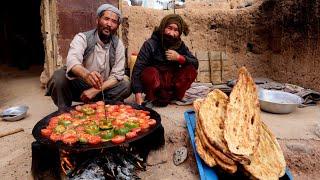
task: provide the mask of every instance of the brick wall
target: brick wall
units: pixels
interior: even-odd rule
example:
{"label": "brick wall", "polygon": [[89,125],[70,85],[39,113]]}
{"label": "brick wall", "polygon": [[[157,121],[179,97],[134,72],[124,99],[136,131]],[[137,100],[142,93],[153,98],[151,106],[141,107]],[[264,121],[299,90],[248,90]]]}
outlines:
{"label": "brick wall", "polygon": [[95,27],[96,10],[100,5],[104,3],[108,3],[112,4],[118,8],[119,2],[116,0],[57,0],[57,11],[58,27],[59,31],[57,37],[59,50],[59,54],[63,59],[64,64],[69,47],[69,45],[75,34],[85,31],[89,30]]}

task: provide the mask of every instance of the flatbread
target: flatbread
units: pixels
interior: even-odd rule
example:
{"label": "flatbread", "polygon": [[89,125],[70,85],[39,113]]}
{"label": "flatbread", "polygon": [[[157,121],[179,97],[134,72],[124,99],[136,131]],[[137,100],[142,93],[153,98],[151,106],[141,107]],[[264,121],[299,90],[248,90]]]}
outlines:
{"label": "flatbread", "polygon": [[219,89],[215,89],[209,93],[200,106],[199,113],[199,121],[203,131],[205,135],[208,139],[210,143],[211,144],[217,148],[224,152],[228,150],[223,134],[225,114],[226,114],[226,109],[228,101],[228,96],[220,90]]}
{"label": "flatbread", "polygon": [[198,136],[202,143],[205,148],[206,149],[210,152],[209,153],[213,154],[222,161],[224,162],[224,164],[234,165],[236,164],[235,161],[230,158],[222,152],[221,151],[217,149],[209,143],[208,138],[204,135],[203,130],[199,123],[197,121],[197,127],[196,131],[198,135]]}
{"label": "flatbread", "polygon": [[197,136],[197,132],[195,138],[196,149],[199,155],[204,162],[210,167],[212,167],[216,166],[216,162],[214,158],[208,153],[207,152],[204,148],[204,147],[199,139],[198,134]]}
{"label": "flatbread", "polygon": [[248,158],[255,152],[259,143],[261,121],[260,118],[260,108],[258,98],[257,90],[254,81],[245,67],[241,67],[239,73],[238,80],[232,91],[230,95],[229,102],[227,106],[227,115],[225,120],[224,133],[224,137],[227,143],[228,148],[232,154],[244,156]]}
{"label": "flatbread", "polygon": [[[214,161],[215,159],[215,163],[219,165],[221,168],[230,173],[234,173],[237,171],[237,167],[236,163],[222,152],[211,145],[207,138],[204,134],[203,129],[200,124],[199,109],[204,101],[203,99],[199,99],[194,102],[194,107],[196,114],[197,119],[196,126],[196,135],[199,146],[199,150],[198,151],[203,160],[208,164],[209,164],[212,157]],[[202,152],[204,148],[205,152]]]}
{"label": "flatbread", "polygon": [[258,179],[270,179],[268,180],[278,179],[284,175],[285,173],[286,164],[282,150],[276,139],[265,124],[261,123],[262,124],[261,131],[260,142],[256,151],[252,156],[252,160],[250,165],[244,165],[244,168],[254,177]]}
{"label": "flatbread", "polygon": [[[210,167],[214,167],[216,164],[216,162],[214,158],[205,150],[204,146],[200,140],[197,131],[195,133],[195,139],[196,149],[199,155],[204,162]],[[203,101],[203,99],[196,99],[193,103],[194,108],[195,110],[196,118],[198,119],[198,114],[200,107],[200,106]],[[198,127],[198,123],[196,125],[196,130]],[[198,122],[198,120],[196,121]]]}

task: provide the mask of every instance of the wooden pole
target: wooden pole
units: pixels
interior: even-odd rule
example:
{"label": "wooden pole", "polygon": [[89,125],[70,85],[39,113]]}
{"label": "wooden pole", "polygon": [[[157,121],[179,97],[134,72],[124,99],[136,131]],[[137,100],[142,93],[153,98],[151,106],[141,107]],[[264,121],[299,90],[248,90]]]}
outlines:
{"label": "wooden pole", "polygon": [[0,138],[10,135],[23,131],[25,130],[23,128],[19,128],[17,129],[3,133],[0,134]]}

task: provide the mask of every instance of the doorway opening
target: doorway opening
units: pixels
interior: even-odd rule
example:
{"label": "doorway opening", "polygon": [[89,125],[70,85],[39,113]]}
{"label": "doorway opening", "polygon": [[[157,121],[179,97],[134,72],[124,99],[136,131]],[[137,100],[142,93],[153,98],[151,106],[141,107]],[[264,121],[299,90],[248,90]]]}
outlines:
{"label": "doorway opening", "polygon": [[7,66],[16,68],[20,70],[28,70],[32,66],[36,66],[42,68],[45,61],[45,54],[42,35],[41,30],[41,21],[40,10],[41,0],[25,0],[20,2],[12,1],[7,1],[5,5],[0,12],[0,65],[7,67]]}

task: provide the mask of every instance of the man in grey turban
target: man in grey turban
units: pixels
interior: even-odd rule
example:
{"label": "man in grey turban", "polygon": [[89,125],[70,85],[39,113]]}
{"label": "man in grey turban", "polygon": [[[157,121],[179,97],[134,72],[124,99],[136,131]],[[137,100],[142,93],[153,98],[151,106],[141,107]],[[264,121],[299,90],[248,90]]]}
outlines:
{"label": "man in grey turban", "polygon": [[58,70],[54,73],[47,85],[47,95],[51,96],[55,104],[61,109],[72,105],[72,101],[92,102],[102,100],[102,91],[106,100],[122,101],[130,95],[130,83],[128,78],[125,74],[125,51],[123,43],[115,34],[122,20],[122,16],[119,9],[109,4],[103,4],[97,9],[96,28],[86,32],[78,33],[71,42],[66,63],[66,67]]}

